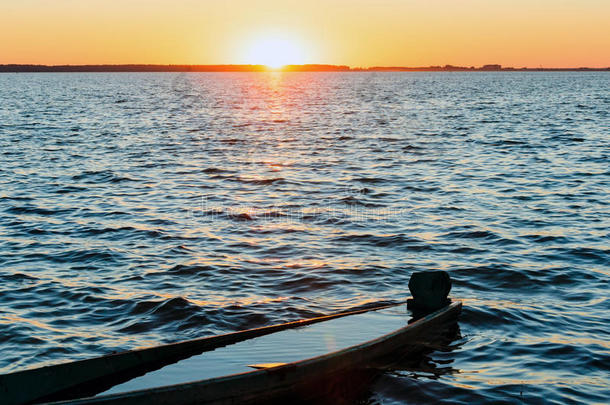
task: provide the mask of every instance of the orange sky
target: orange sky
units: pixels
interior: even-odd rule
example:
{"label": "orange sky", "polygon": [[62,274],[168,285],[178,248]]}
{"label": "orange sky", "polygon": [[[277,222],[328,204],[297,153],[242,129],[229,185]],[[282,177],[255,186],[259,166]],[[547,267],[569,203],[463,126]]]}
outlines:
{"label": "orange sky", "polygon": [[421,66],[450,64],[467,66],[497,63],[507,66],[550,67],[610,67],[610,0],[336,0],[261,0],[0,0],[0,63],[73,64],[129,63],[196,64],[254,63],[252,52],[260,38],[277,38],[292,43],[299,55],[293,63],[325,63],[358,66]]}

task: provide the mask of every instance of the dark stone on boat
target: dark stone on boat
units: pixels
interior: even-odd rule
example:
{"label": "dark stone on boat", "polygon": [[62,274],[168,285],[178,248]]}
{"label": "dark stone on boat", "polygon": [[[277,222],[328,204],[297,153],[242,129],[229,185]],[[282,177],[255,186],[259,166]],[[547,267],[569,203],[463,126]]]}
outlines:
{"label": "dark stone on boat", "polygon": [[424,272],[416,272],[412,274],[409,283],[409,289],[413,298],[407,301],[407,305],[409,309],[424,311],[432,311],[437,310],[446,306],[452,301],[447,298],[451,287],[451,280],[449,274],[444,271],[426,271]]}

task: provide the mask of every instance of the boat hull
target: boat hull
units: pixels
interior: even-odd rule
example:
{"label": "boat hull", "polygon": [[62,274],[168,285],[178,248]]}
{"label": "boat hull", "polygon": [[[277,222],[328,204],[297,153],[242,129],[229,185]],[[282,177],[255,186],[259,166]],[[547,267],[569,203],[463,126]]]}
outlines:
{"label": "boat hull", "polygon": [[339,318],[397,305],[392,305],[346,312],[246,330],[153,347],[116,353],[94,358],[20,371],[0,376],[0,404],[5,405],[15,405],[47,402],[92,396],[113,386],[164,366],[201,353],[247,340],[289,329],[297,328]]}
{"label": "boat hull", "polygon": [[141,405],[160,404],[174,405],[201,404],[232,404],[273,402],[290,397],[304,400],[326,395],[336,389],[341,389],[346,373],[358,373],[366,379],[371,377],[377,367],[391,364],[398,356],[404,356],[434,338],[444,330],[450,322],[455,322],[461,309],[461,302],[456,302],[423,317],[395,331],[362,344],[312,358],[279,366],[232,375],[192,382],[70,401],[57,402],[63,404],[118,404]]}

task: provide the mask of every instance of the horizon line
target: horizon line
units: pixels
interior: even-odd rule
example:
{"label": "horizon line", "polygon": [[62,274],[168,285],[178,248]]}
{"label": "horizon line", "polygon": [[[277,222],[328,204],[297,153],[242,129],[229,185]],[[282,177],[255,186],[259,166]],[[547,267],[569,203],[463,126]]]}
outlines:
{"label": "horizon line", "polygon": [[445,66],[436,65],[412,67],[404,66],[387,66],[353,67],[346,65],[320,64],[288,64],[281,67],[275,68],[260,64],[131,64],[60,64],[56,65],[34,64],[0,64],[0,73],[26,73],[63,72],[322,72],[405,71],[538,71],[610,71],[610,67],[506,67],[499,64],[487,64],[479,67],[471,66],[443,65]]}

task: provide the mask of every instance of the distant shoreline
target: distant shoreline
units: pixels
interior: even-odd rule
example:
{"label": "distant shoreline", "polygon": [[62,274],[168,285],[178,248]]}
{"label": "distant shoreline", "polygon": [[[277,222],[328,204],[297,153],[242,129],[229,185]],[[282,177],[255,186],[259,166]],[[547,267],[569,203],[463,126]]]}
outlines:
{"label": "distant shoreline", "polygon": [[379,66],[366,68],[354,68],[343,65],[310,64],[300,65],[287,65],[281,68],[275,69],[262,65],[167,65],[143,64],[95,65],[45,65],[23,64],[5,64],[0,66],[0,73],[85,72],[267,72],[271,71],[294,72],[415,72],[419,71],[446,72],[489,72],[508,71],[551,72],[572,71],[583,72],[610,71],[610,67],[602,68],[579,67],[575,68],[524,68],[504,67],[496,64],[477,67],[465,67],[452,65],[420,67]]}

